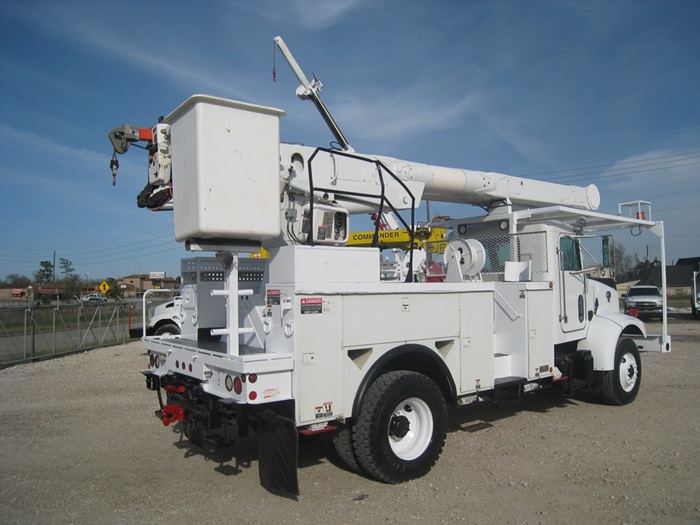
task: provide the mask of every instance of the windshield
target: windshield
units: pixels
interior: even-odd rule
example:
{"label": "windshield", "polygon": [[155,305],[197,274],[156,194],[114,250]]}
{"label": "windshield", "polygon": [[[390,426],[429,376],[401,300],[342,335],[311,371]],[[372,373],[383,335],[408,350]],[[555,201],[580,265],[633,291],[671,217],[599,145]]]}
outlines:
{"label": "windshield", "polygon": [[658,289],[654,287],[634,287],[629,289],[628,296],[660,296],[660,293]]}

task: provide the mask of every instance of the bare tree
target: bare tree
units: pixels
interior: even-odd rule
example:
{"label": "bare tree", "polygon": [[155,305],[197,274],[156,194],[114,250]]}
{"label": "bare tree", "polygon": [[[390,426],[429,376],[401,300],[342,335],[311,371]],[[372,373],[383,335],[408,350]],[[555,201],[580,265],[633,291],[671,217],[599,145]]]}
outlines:
{"label": "bare tree", "polygon": [[615,278],[617,282],[624,282],[633,279],[639,266],[640,262],[639,256],[635,253],[630,255],[622,243],[615,243],[613,249],[613,255]]}
{"label": "bare tree", "polygon": [[59,265],[64,279],[66,279],[72,275],[76,270],[72,267],[72,263],[69,259],[61,258],[59,260]]}

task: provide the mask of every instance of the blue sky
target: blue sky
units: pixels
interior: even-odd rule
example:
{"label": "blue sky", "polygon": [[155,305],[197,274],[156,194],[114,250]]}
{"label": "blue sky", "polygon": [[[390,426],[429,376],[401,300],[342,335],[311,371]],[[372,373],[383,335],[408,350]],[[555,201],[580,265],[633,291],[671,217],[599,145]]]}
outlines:
{"label": "blue sky", "polygon": [[[109,129],[122,124],[149,127],[195,92],[283,108],[287,113],[280,124],[283,141],[325,146],[333,139],[312,104],[295,98],[297,80],[278,51],[276,58],[277,82],[272,81],[273,37],[281,34],[308,76],[313,72],[325,85],[322,97],[355,150],[440,165],[499,172],[568,184],[597,184],[602,194],[601,212],[617,212],[617,203],[638,199],[652,201],[653,218],[665,221],[668,261],[700,254],[700,1],[462,1],[304,0],[123,2],[4,0],[0,5],[0,279],[14,273],[31,276],[42,260],[69,258],[78,274],[94,279],[157,271],[179,276],[179,258],[192,256],[173,240],[172,214],[147,212],[135,206],[136,196],[146,182],[146,154],[138,149],[122,156],[117,186],[111,187]],[[616,238],[630,251],[658,256],[657,243],[622,232]],[[431,203],[431,212],[460,215],[456,207]]]}

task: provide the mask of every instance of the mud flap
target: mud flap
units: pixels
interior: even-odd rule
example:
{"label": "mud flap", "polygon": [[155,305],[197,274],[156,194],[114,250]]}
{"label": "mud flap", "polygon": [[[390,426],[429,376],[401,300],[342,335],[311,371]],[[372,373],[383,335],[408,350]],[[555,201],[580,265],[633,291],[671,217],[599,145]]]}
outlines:
{"label": "mud flap", "polygon": [[257,441],[260,483],[265,488],[274,493],[298,496],[299,491],[297,467],[298,461],[298,433],[294,421],[283,417],[269,410],[257,413]]}

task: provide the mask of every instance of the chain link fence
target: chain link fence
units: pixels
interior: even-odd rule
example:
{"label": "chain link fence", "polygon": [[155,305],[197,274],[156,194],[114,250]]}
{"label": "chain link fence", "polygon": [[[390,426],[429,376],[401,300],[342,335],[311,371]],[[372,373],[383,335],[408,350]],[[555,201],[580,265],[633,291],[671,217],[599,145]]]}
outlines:
{"label": "chain link fence", "polygon": [[126,343],[133,335],[140,336],[142,321],[142,307],[140,302],[131,303],[117,302],[118,303],[37,305],[30,304],[23,307],[9,306],[0,308],[0,368],[20,363],[34,361],[100,347]]}

